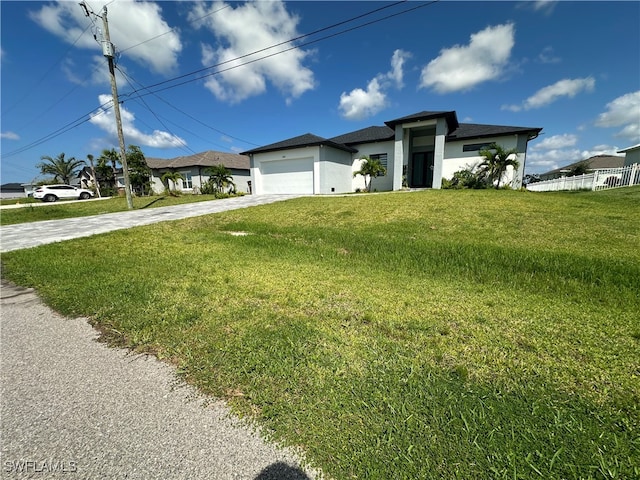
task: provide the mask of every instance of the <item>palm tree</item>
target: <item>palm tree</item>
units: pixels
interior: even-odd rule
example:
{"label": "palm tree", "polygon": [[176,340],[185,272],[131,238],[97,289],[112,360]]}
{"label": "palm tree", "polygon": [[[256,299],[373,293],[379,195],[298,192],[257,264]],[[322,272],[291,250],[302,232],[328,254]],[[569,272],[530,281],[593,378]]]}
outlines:
{"label": "palm tree", "polygon": [[500,188],[500,183],[507,168],[511,165],[516,171],[519,166],[519,162],[516,158],[518,151],[515,149],[506,150],[501,146],[496,143],[492,143],[488,148],[484,149],[479,152],[483,160],[478,166],[479,168],[478,174],[480,178],[484,178],[487,183],[495,186],[496,190]]}
{"label": "palm tree", "polygon": [[116,150],[112,148],[113,149],[104,149],[98,159],[98,163],[96,168],[98,176],[108,184],[110,188],[115,189],[117,185],[117,164],[120,163],[120,157]]}
{"label": "palm tree", "polygon": [[53,175],[56,180],[68,185],[77,174],[80,166],[84,165],[84,160],[78,160],[73,157],[65,160],[65,154],[61,153],[57,157],[53,158],[49,156],[42,156],[41,159],[43,162],[37,165],[43,175]]}
{"label": "palm tree", "polygon": [[173,187],[173,192],[177,192],[177,184],[178,180],[185,180],[182,174],[178,172],[174,171],[169,171],[164,173],[161,177],[162,182],[165,184],[165,187],[168,192],[172,191],[169,186],[169,181],[173,182],[174,189]]}
{"label": "palm tree", "polygon": [[229,193],[234,192],[236,187],[230,170],[221,164],[206,168],[204,172],[210,175],[209,181],[212,185],[215,193],[221,193],[225,188],[229,187]]}
{"label": "palm tree", "polygon": [[361,165],[359,170],[353,173],[353,176],[362,175],[365,181],[365,190],[370,191],[373,178],[380,176],[384,176],[387,170],[386,169],[378,158],[371,159],[369,156],[362,157],[363,161]]}

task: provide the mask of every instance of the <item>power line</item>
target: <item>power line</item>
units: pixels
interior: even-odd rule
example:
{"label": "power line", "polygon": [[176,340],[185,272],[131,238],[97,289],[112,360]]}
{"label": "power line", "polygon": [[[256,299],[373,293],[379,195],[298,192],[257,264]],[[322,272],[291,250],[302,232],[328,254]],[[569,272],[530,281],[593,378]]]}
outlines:
{"label": "power line", "polygon": [[[364,17],[385,9],[407,2],[407,0],[403,0],[337,23],[274,45],[201,69],[155,84],[138,89],[120,96],[134,99],[173,88],[234,69],[290,51],[369,26],[394,17],[437,3],[440,0],[433,0],[405,10],[374,20],[304,43],[255,59],[182,82],[152,91],[151,89],[158,86],[233,62],[265,51],[320,32],[328,30]],[[94,109],[87,114],[40,139],[11,152],[1,155],[2,159],[21,153],[60,135],[90,120],[90,116],[81,121],[86,116],[98,109]],[[209,128],[210,127],[185,113],[189,117]],[[132,97],[143,89],[148,91]],[[106,103],[97,108],[101,108],[111,102]],[[253,143],[238,139],[239,140],[254,145]],[[218,132],[227,135],[223,132],[213,129]],[[236,138],[228,134],[232,138]]]}
{"label": "power line", "polygon": [[[209,70],[233,62],[258,54],[276,47],[291,43],[304,38],[320,33],[373,14],[385,9],[393,7],[408,1],[409,0],[403,0],[381,7],[357,16],[313,31],[254,51],[225,61],[184,74],[175,77],[143,88],[147,90],[159,86]],[[177,86],[182,85],[191,81],[196,81],[210,75],[206,75],[184,82],[174,85]],[[311,42],[290,48],[281,53],[297,48],[300,48],[314,42]],[[391,16],[380,19],[370,23],[375,23],[391,17]],[[136,93],[136,91],[122,95],[126,97]],[[239,65],[240,66],[254,62],[249,62]],[[330,38],[331,36],[320,38],[318,41],[324,38]],[[270,55],[262,58],[267,58],[274,55]],[[428,4],[435,3],[436,0]],[[166,90],[161,88],[159,91]]]}
{"label": "power line", "polygon": [[[255,146],[259,146],[258,144],[248,141],[232,135],[226,132],[222,131],[203,122],[197,118],[182,110],[158,95],[153,92],[149,92],[161,101],[167,105],[175,110],[205,127],[220,134],[249,145]],[[128,75],[132,80],[146,90],[147,87],[142,86],[142,84],[134,79],[129,75]],[[220,145],[214,143],[215,145],[220,146]]]}
{"label": "power line", "polygon": [[[266,59],[297,49],[310,45],[357,30],[406,13],[437,3],[440,0],[433,0],[433,1],[368,22],[304,43],[297,45],[251,60],[219,70],[191,79],[159,89],[151,91],[151,88],[161,85],[179,78],[191,75],[192,74],[183,75],[179,77],[147,87],[148,92],[136,96],[135,98],[152,94],[170,89],[216,75]],[[198,72],[215,68],[264,51],[275,47],[271,46],[233,59],[227,60],[198,71]],[[123,94],[122,97],[129,97],[140,90]],[[274,46],[282,45],[290,42],[282,42]],[[401,4],[406,2],[397,2]]]}
{"label": "power line", "polygon": [[[197,153],[192,149],[183,141],[169,129],[154,111],[150,107],[144,99],[144,98],[140,97],[140,99],[143,104],[168,132],[177,139],[178,139],[183,146],[179,148],[181,148],[188,151],[193,154]],[[134,87],[130,80],[128,75],[124,71],[118,67],[116,67],[121,73],[132,88]]]}

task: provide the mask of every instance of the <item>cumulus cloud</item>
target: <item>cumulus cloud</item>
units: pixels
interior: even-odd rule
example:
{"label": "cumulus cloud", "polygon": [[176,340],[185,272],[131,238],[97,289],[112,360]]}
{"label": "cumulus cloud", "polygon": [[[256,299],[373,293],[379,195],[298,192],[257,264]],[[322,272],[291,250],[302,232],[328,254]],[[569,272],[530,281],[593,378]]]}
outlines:
{"label": "cumulus cloud", "polygon": [[[609,155],[616,156],[619,149],[617,146],[603,145],[598,145],[586,150],[581,150],[577,148],[563,148],[573,146],[568,144],[564,146],[562,141],[550,142],[546,145],[551,149],[546,149],[541,143],[533,146],[527,155],[527,171],[531,172],[540,173],[545,172],[569,165],[573,163],[599,155]],[[564,137],[560,135],[555,137]],[[553,148],[555,143],[557,147]]]}
{"label": "cumulus cloud", "polygon": [[503,105],[501,109],[517,112],[523,110],[527,110],[539,108],[550,104],[562,97],[567,97],[572,98],[583,91],[590,92],[594,90],[595,86],[595,80],[590,76],[585,78],[571,79],[564,79],[539,90],[533,95],[525,100],[522,105]]}
{"label": "cumulus cloud", "polygon": [[[192,21],[202,18],[196,25],[209,29],[215,36],[218,42],[216,46],[202,44],[202,62],[205,67],[222,63],[219,74],[209,77],[204,85],[219,99],[233,104],[265,92],[268,82],[277,87],[287,98],[289,102],[315,87],[314,73],[302,63],[313,51],[295,49],[270,57],[255,61],[263,57],[287,50],[295,46],[287,40],[298,36],[297,27],[300,18],[289,13],[281,0],[271,2],[248,2],[235,8],[229,7],[223,2],[215,2],[208,6],[203,3],[196,3],[188,17]],[[225,8],[225,15],[206,15],[221,9]],[[263,49],[267,49],[253,55],[249,54]]]}
{"label": "cumulus cloud", "polygon": [[490,27],[471,35],[468,45],[459,45],[441,50],[440,55],[423,68],[419,88],[432,88],[439,93],[446,93],[468,90],[481,83],[499,78],[508,63],[512,49],[515,43],[515,28],[513,23]]}
{"label": "cumulus cloud", "polygon": [[532,150],[552,150],[575,146],[577,142],[578,138],[576,135],[568,134],[562,134],[560,135],[556,135],[546,138],[532,146]]}
{"label": "cumulus cloud", "polygon": [[404,62],[411,57],[411,53],[398,49],[394,51],[391,60],[391,70],[386,73],[379,74],[371,80],[369,82],[366,89],[356,88],[349,93],[343,92],[340,97],[339,109],[343,117],[350,120],[360,120],[374,115],[384,109],[387,105],[387,96],[386,91],[393,86],[399,89],[403,88]]}
{"label": "cumulus cloud", "polygon": [[13,132],[9,131],[5,132],[0,133],[0,138],[10,140],[19,140],[20,138],[21,137],[17,134]]}
{"label": "cumulus cloud", "polygon": [[[185,146],[186,142],[181,138],[164,131],[155,130],[150,134],[146,134],[137,129],[134,124],[136,116],[121,105],[120,110],[123,133],[126,143],[157,148],[168,148]],[[101,107],[99,107],[97,113],[91,115],[90,122],[103,130],[112,136],[117,138],[117,133],[113,108],[110,108],[112,104],[112,97],[109,95],[99,95],[99,100]]]}
{"label": "cumulus cloud", "polygon": [[[177,64],[177,57],[182,48],[178,33],[174,32],[162,17],[162,10],[158,3],[144,1],[135,2],[110,2],[107,12],[111,39],[117,50],[139,63],[149,67],[157,72],[167,74],[173,72]],[[81,48],[102,50],[89,31],[80,36],[85,29],[88,21],[83,10],[76,2],[59,1],[43,6],[39,10],[30,12],[30,18],[43,28],[67,42]],[[101,19],[97,19],[97,24],[102,27]],[[102,14],[101,10],[94,13]]]}
{"label": "cumulus cloud", "polygon": [[640,141],[640,90],[638,91],[626,94],[615,99],[606,105],[607,110],[600,114],[595,124],[600,127],[624,127],[614,136],[634,142]]}

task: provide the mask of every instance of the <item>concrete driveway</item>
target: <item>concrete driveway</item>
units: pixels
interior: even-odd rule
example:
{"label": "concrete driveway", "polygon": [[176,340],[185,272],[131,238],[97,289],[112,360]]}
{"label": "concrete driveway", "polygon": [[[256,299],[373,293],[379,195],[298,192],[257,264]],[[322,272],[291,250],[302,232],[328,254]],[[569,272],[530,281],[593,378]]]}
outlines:
{"label": "concrete driveway", "polygon": [[0,252],[5,252],[20,249],[33,247],[54,242],[89,236],[102,233],[160,222],[204,215],[282,201],[298,197],[294,195],[247,195],[247,196],[163,207],[141,209],[100,215],[59,220],[54,220],[4,226],[0,227]]}
{"label": "concrete driveway", "polygon": [[[1,431],[0,464],[2,478],[161,479],[189,479],[308,480],[319,475],[302,467],[301,456],[266,442],[256,429],[234,417],[223,402],[202,396],[176,377],[174,368],[149,356],[133,354],[126,350],[108,347],[96,341],[97,333],[84,318],[64,318],[46,307],[33,290],[15,286],[3,280],[0,289],[0,407]],[[133,226],[251,206],[292,198],[288,196],[260,196],[225,200],[76,219],[45,222],[49,231],[56,231],[45,238],[29,238],[43,230],[35,224],[2,228],[2,250],[6,251]]]}

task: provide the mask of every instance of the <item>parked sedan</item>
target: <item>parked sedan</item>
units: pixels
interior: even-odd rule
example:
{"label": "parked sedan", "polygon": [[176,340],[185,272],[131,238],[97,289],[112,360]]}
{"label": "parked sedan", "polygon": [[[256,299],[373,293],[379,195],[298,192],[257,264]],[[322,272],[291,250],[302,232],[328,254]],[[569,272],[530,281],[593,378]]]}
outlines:
{"label": "parked sedan", "polygon": [[88,199],[93,196],[93,192],[89,190],[75,187],[74,186],[61,184],[62,185],[44,185],[37,188],[33,194],[33,198],[40,199],[44,202],[54,202],[60,199]]}

